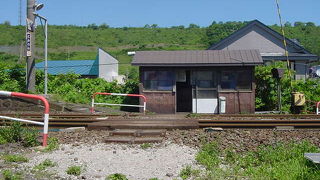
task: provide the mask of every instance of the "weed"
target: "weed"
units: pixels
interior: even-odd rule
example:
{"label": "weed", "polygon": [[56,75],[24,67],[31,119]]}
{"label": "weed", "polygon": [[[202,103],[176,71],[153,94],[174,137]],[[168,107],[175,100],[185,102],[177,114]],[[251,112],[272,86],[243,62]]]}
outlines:
{"label": "weed", "polygon": [[[223,151],[218,151],[216,145],[212,143],[205,145],[197,155],[197,161],[204,165],[208,171],[206,177],[203,179],[210,179],[214,177],[214,179],[223,179],[233,177],[236,179],[299,179],[320,179],[320,171],[319,166],[312,164],[304,158],[304,153],[309,152],[320,152],[320,150],[315,146],[307,142],[297,143],[277,144],[273,146],[262,146],[257,150],[243,153],[238,155],[231,149],[227,149]],[[190,171],[188,169],[184,170],[184,174],[188,175]],[[224,155],[224,159],[220,158]]]}
{"label": "weed", "polygon": [[7,141],[4,137],[0,136],[0,145],[8,143],[7,142]]}
{"label": "weed", "polygon": [[34,169],[39,170],[41,171],[46,169],[48,167],[53,167],[57,164],[48,159],[47,159],[45,160],[39,164],[34,167]]}
{"label": "weed", "polygon": [[36,129],[32,128],[33,129],[25,129],[23,132],[22,137],[23,141],[22,142],[25,147],[32,147],[40,145],[40,142],[38,140],[39,133]]}
{"label": "weed", "polygon": [[68,168],[66,172],[67,174],[72,175],[79,176],[81,173],[81,167],[79,166],[72,166],[68,167]]}
{"label": "weed", "polygon": [[192,170],[191,166],[187,166],[183,169],[182,169],[179,175],[183,180],[188,179],[190,177],[191,177],[192,174]]}
{"label": "weed", "polygon": [[106,177],[106,180],[128,180],[128,179],[124,174],[116,173],[114,174],[112,174]]}
{"label": "weed", "polygon": [[3,155],[3,160],[4,158],[5,162],[28,162],[28,158],[25,157],[21,155]]}
{"label": "weed", "polygon": [[42,151],[45,152],[50,152],[54,150],[58,149],[59,146],[58,139],[54,137],[49,137],[48,140],[48,144],[44,150]]}
{"label": "weed", "polygon": [[186,118],[197,118],[201,117],[201,114],[194,113],[190,113],[186,115]]}
{"label": "weed", "polygon": [[4,180],[20,180],[22,179],[21,174],[17,173],[18,174],[14,174],[12,171],[8,170],[4,170],[2,173]]}
{"label": "weed", "polygon": [[143,149],[147,149],[152,147],[152,144],[148,143],[144,143],[139,146]]}
{"label": "weed", "polygon": [[148,180],[160,180],[157,178],[151,178]]}

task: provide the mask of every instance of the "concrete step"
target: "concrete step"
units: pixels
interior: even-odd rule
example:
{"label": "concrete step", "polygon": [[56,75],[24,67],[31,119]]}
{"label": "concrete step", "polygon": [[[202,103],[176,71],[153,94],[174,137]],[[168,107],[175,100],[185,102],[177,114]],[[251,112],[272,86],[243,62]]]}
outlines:
{"label": "concrete step", "polygon": [[166,134],[166,130],[164,129],[115,129],[108,134],[111,136],[133,136],[137,137],[146,136],[160,136],[164,137]]}
{"label": "concrete step", "polygon": [[124,143],[135,144],[152,143],[159,143],[163,141],[163,138],[161,137],[130,137],[124,136],[126,137],[118,136],[111,136],[107,138],[106,138],[105,142],[108,143]]}

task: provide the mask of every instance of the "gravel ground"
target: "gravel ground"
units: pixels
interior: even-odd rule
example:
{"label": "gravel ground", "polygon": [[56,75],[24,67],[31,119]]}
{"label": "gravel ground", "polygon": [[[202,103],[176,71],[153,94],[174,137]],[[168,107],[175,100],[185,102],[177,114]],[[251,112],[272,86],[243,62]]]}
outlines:
{"label": "gravel ground", "polygon": [[[227,129],[220,131],[207,132],[201,129],[194,130],[178,130],[168,131],[163,143],[155,144],[150,148],[144,149],[139,145],[104,144],[104,139],[109,136],[109,131],[90,131],[60,132],[51,132],[48,136],[58,138],[60,145],[60,149],[50,153],[42,153],[23,148],[16,144],[0,147],[0,152],[26,154],[30,159],[29,163],[19,165],[15,170],[23,169],[30,174],[27,179],[35,179],[35,174],[31,175],[33,167],[41,162],[45,159],[49,159],[57,163],[58,165],[47,170],[53,173],[48,179],[104,179],[107,175],[115,173],[121,173],[126,175],[130,180],[156,178],[163,179],[172,179],[177,178],[182,168],[188,165],[197,168],[202,168],[195,162],[195,156],[202,144],[214,141],[217,142],[220,149],[232,148],[238,152],[243,152],[255,150],[260,146],[265,145],[273,145],[280,142],[299,142],[307,140],[320,148],[320,130],[284,130],[262,129]],[[77,165],[83,167],[83,172],[79,177],[67,175],[65,170],[72,165]],[[0,161],[0,169],[8,167],[2,166]]]}
{"label": "gravel ground", "polygon": [[21,165],[26,169],[31,169],[36,165],[46,159],[56,162],[58,165],[49,169],[50,172],[55,172],[55,178],[62,179],[78,179],[79,177],[68,175],[66,173],[67,168],[71,166],[81,166],[82,168],[81,179],[105,179],[106,176],[111,174],[118,173],[124,174],[128,179],[139,180],[154,178],[165,180],[173,179],[178,177],[181,169],[186,166],[189,165],[196,168],[200,168],[196,164],[194,157],[197,152],[196,149],[185,146],[181,146],[170,143],[163,144],[158,144],[153,147],[147,149],[143,149],[138,145],[97,144],[91,146],[82,144],[78,146],[76,146],[69,144],[61,145],[59,150],[49,153],[42,153],[35,156],[26,164]]}

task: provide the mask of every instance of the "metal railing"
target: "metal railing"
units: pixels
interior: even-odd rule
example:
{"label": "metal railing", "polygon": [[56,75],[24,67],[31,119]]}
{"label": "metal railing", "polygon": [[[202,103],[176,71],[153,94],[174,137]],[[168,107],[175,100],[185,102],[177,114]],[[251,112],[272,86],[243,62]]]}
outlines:
{"label": "metal railing", "polygon": [[31,94],[27,94],[15,92],[1,91],[0,92],[0,96],[14,97],[25,98],[33,99],[37,100],[41,100],[43,103],[45,108],[44,111],[44,122],[40,122],[23,119],[10,117],[6,116],[0,116],[0,119],[3,119],[17,121],[34,124],[39,125],[43,125],[43,140],[42,144],[43,146],[47,146],[48,133],[49,119],[49,104],[47,100],[44,97],[36,95]]}
{"label": "metal railing", "polygon": [[[113,93],[103,93],[97,92],[99,93],[95,93],[92,95],[91,112],[92,113],[96,112],[94,110],[94,105],[102,105],[119,106],[136,107],[143,108],[144,114],[146,111],[146,101],[147,101],[145,96],[144,95],[136,94],[129,94]],[[94,101],[96,95],[108,95],[121,96],[138,97],[142,98],[144,102],[143,105],[137,105],[123,104],[119,104],[103,103],[95,103],[95,99]]]}

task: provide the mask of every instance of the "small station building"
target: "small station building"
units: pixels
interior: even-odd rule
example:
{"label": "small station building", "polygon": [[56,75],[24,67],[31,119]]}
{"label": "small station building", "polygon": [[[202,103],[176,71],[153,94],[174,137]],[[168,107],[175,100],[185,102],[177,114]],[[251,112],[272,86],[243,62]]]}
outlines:
{"label": "small station building", "polygon": [[184,51],[137,51],[131,65],[139,66],[140,80],[140,93],[147,97],[147,109],[152,112],[161,113],[192,112],[193,113],[226,113],[230,114],[235,113],[254,113],[255,109],[255,85],[254,72],[255,66],[263,63],[259,50],[249,50],[206,50]]}

